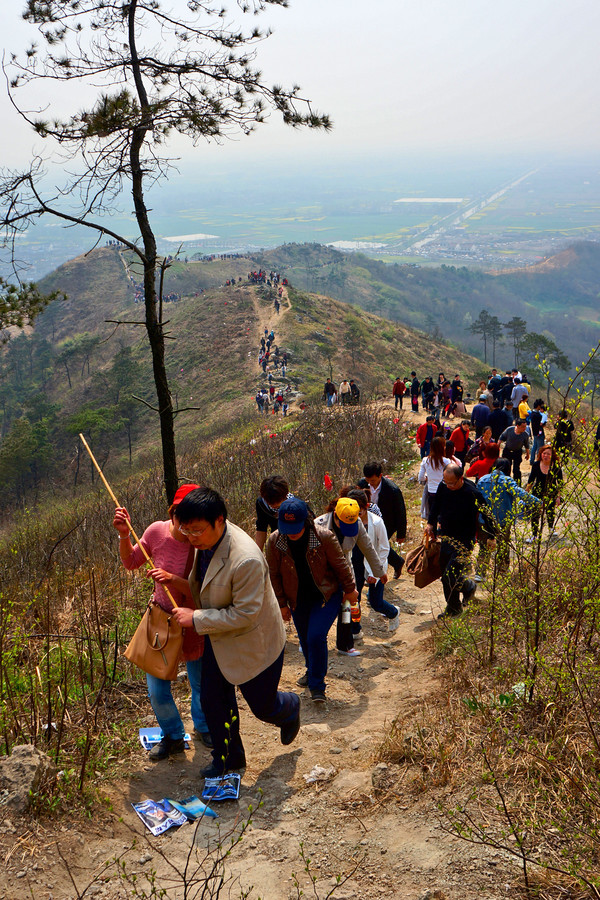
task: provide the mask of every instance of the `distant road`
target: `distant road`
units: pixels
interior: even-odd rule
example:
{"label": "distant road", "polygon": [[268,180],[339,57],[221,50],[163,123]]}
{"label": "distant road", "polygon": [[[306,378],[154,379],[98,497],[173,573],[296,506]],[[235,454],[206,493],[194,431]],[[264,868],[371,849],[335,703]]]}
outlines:
{"label": "distant road", "polygon": [[427,226],[407,240],[393,244],[390,248],[406,250],[418,250],[427,244],[438,238],[447,231],[484,209],[514,188],[519,184],[536,173],[539,169],[534,169],[500,188],[487,197],[465,202],[460,209],[449,214],[437,222]]}

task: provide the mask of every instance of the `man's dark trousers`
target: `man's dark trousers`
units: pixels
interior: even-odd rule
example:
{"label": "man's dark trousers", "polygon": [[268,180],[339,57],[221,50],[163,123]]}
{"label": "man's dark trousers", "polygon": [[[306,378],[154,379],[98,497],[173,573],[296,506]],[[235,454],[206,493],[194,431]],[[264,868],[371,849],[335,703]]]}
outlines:
{"label": "man's dark trousers", "polygon": [[442,571],[442,583],[446,604],[446,612],[450,615],[458,615],[462,610],[462,604],[460,595],[461,591],[471,592],[474,586],[473,582],[465,577],[468,564],[468,554],[464,547],[457,548],[452,544],[442,541],[440,553],[440,567]]}
{"label": "man's dark trousers", "polygon": [[521,469],[522,453],[522,449],[514,450],[509,450],[505,448],[502,454],[503,458],[507,459],[511,462],[514,481],[515,480],[520,486],[522,477]]}
{"label": "man's dark trousers", "polygon": [[[239,714],[236,697],[235,686],[225,679],[218,665],[209,637],[205,636],[204,652],[202,660],[201,702],[213,743],[212,757],[216,765],[229,769],[242,767],[245,763],[245,754],[239,731]],[[277,691],[283,664],[284,650],[278,658],[256,677],[240,685],[239,688],[251,711],[260,720],[280,727],[293,721],[298,716],[300,701],[296,693]]]}

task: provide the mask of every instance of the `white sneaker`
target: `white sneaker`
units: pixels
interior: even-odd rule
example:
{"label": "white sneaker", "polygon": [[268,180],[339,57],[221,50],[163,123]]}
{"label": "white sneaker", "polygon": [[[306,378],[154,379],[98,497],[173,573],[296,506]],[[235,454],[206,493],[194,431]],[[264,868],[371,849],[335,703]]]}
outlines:
{"label": "white sneaker", "polygon": [[353,635],[353,638],[354,644],[362,645],[364,642],[364,638],[362,632]]}
{"label": "white sneaker", "polygon": [[475,574],[472,579],[475,583],[482,583],[483,581],[483,577],[477,574]]}
{"label": "white sneaker", "polygon": [[347,651],[339,650],[338,648],[337,652],[338,654],[353,657],[357,657],[361,655],[361,651],[357,650],[353,648]]}
{"label": "white sneaker", "polygon": [[399,626],[399,608],[395,607],[397,611],[395,616],[391,619],[388,620],[388,629],[390,633],[396,631]]}

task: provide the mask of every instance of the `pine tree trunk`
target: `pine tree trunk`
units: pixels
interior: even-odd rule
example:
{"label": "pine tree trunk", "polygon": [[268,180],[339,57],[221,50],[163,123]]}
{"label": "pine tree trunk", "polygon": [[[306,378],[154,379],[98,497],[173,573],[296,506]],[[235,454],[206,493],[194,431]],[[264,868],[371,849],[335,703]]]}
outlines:
{"label": "pine tree trunk", "polygon": [[135,42],[135,21],[137,0],[132,0],[128,8],[129,30],[129,43],[132,59],[132,68],[141,109],[139,124],[133,130],[130,148],[130,159],[134,208],[144,247],[143,264],[144,268],[145,322],[152,355],[153,371],[159,410],[164,479],[167,501],[170,506],[178,486],[173,407],[166,369],[163,326],[157,315],[156,279],[157,261],[156,241],[150,223],[143,193],[143,169],[141,154],[147,132],[152,129],[152,115],[139,67]]}

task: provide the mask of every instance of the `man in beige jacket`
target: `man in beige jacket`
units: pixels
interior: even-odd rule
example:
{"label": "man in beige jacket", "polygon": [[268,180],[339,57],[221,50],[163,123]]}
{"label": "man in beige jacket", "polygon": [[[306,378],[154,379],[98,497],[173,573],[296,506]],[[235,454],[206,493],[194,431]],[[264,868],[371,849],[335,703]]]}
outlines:
{"label": "man in beige jacket", "polygon": [[200,772],[206,777],[214,777],[245,766],[246,758],[239,731],[239,715],[235,691],[237,685],[256,718],[280,727],[281,742],[286,745],[294,740],[300,727],[299,698],[295,693],[277,691],[283,663],[285,631],[278,603],[272,588],[266,561],[256,544],[241,528],[227,521],[227,508],[219,494],[208,488],[201,488],[190,492],[178,506],[177,515],[180,529],[197,551],[188,581],[197,610],[179,608],[173,613],[183,627],[192,627],[206,638],[202,666],[201,701],[214,744],[212,763]]}

